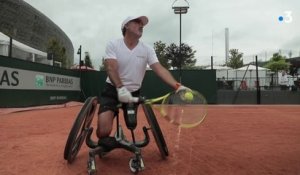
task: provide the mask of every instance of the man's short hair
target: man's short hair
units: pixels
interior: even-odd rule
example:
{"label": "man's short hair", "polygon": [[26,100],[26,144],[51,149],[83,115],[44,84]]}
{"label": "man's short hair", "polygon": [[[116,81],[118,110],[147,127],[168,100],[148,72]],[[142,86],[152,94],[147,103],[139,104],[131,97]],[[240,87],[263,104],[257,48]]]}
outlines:
{"label": "man's short hair", "polygon": [[122,34],[124,37],[126,32],[126,28],[125,26],[122,30]]}

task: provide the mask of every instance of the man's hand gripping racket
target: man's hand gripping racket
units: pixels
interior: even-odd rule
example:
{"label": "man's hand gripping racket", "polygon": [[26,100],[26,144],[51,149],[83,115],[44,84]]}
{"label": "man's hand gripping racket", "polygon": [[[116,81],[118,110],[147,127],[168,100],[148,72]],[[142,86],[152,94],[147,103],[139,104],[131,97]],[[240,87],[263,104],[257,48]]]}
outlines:
{"label": "man's hand gripping racket", "polygon": [[160,97],[152,99],[147,100],[146,103],[160,103],[160,105],[155,105],[157,106],[162,117],[163,117],[171,123],[183,128],[191,128],[196,126],[203,122],[207,114],[207,102],[203,95],[198,92],[198,91],[187,88],[183,86],[178,88],[176,92],[172,92]]}

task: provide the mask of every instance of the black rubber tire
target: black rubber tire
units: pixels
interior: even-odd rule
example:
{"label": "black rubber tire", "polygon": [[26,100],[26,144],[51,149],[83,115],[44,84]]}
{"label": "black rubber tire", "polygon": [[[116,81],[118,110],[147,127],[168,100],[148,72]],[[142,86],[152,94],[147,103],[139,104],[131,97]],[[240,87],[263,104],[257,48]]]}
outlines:
{"label": "black rubber tire", "polygon": [[98,98],[96,97],[91,97],[87,98],[76,119],[72,127],[70,132],[65,146],[64,155],[64,159],[68,161],[68,163],[72,163],[76,157],[86,137],[88,129],[89,129],[93,119],[97,106],[98,102]]}
{"label": "black rubber tire", "polygon": [[136,158],[131,158],[129,161],[129,165],[130,171],[134,174],[138,174],[139,170],[139,168],[137,166],[136,164],[135,166],[136,160],[137,162]]}
{"label": "black rubber tire", "polygon": [[148,122],[151,128],[151,130],[153,134],[154,138],[159,150],[162,158],[165,159],[169,155],[168,148],[163,135],[160,127],[158,123],[155,115],[150,104],[142,104],[143,109]]}

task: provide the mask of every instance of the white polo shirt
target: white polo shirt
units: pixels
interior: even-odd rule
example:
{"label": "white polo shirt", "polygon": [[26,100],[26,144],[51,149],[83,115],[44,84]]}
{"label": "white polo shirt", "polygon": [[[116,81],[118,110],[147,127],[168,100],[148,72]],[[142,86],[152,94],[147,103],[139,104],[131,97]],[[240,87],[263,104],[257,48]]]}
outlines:
{"label": "white polo shirt", "polygon": [[[123,38],[120,39],[113,40],[108,43],[106,47],[106,55],[105,59],[116,59],[118,63],[118,69],[119,75],[124,86],[131,92],[138,90],[141,86],[146,70],[147,65],[151,65],[159,61],[153,48],[139,41],[137,45],[134,49],[130,50],[124,42]],[[106,82],[113,84],[107,76]]]}

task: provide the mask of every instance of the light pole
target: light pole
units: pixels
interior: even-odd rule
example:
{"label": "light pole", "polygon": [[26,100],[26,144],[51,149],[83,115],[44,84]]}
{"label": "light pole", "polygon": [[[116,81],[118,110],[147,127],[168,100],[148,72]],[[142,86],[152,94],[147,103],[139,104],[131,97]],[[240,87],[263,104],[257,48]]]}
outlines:
{"label": "light pole", "polygon": [[82,77],[81,72],[81,61],[82,63],[81,58],[82,47],[81,44],[77,52],[77,53],[79,56],[79,82],[80,80],[79,84],[80,86],[80,91],[83,92],[82,88],[82,84],[81,83],[82,83],[81,78]]}
{"label": "light pole", "polygon": [[182,14],[186,14],[188,12],[189,4],[187,0],[175,0],[172,5],[172,9],[173,9],[175,14],[179,14],[180,20],[180,25],[179,42],[179,80],[181,83],[182,69],[181,71],[182,67],[182,62],[181,45],[181,16]]}
{"label": "light pole", "polygon": [[81,51],[82,49],[81,44],[77,52],[77,53],[79,56],[79,69],[81,69]]}

